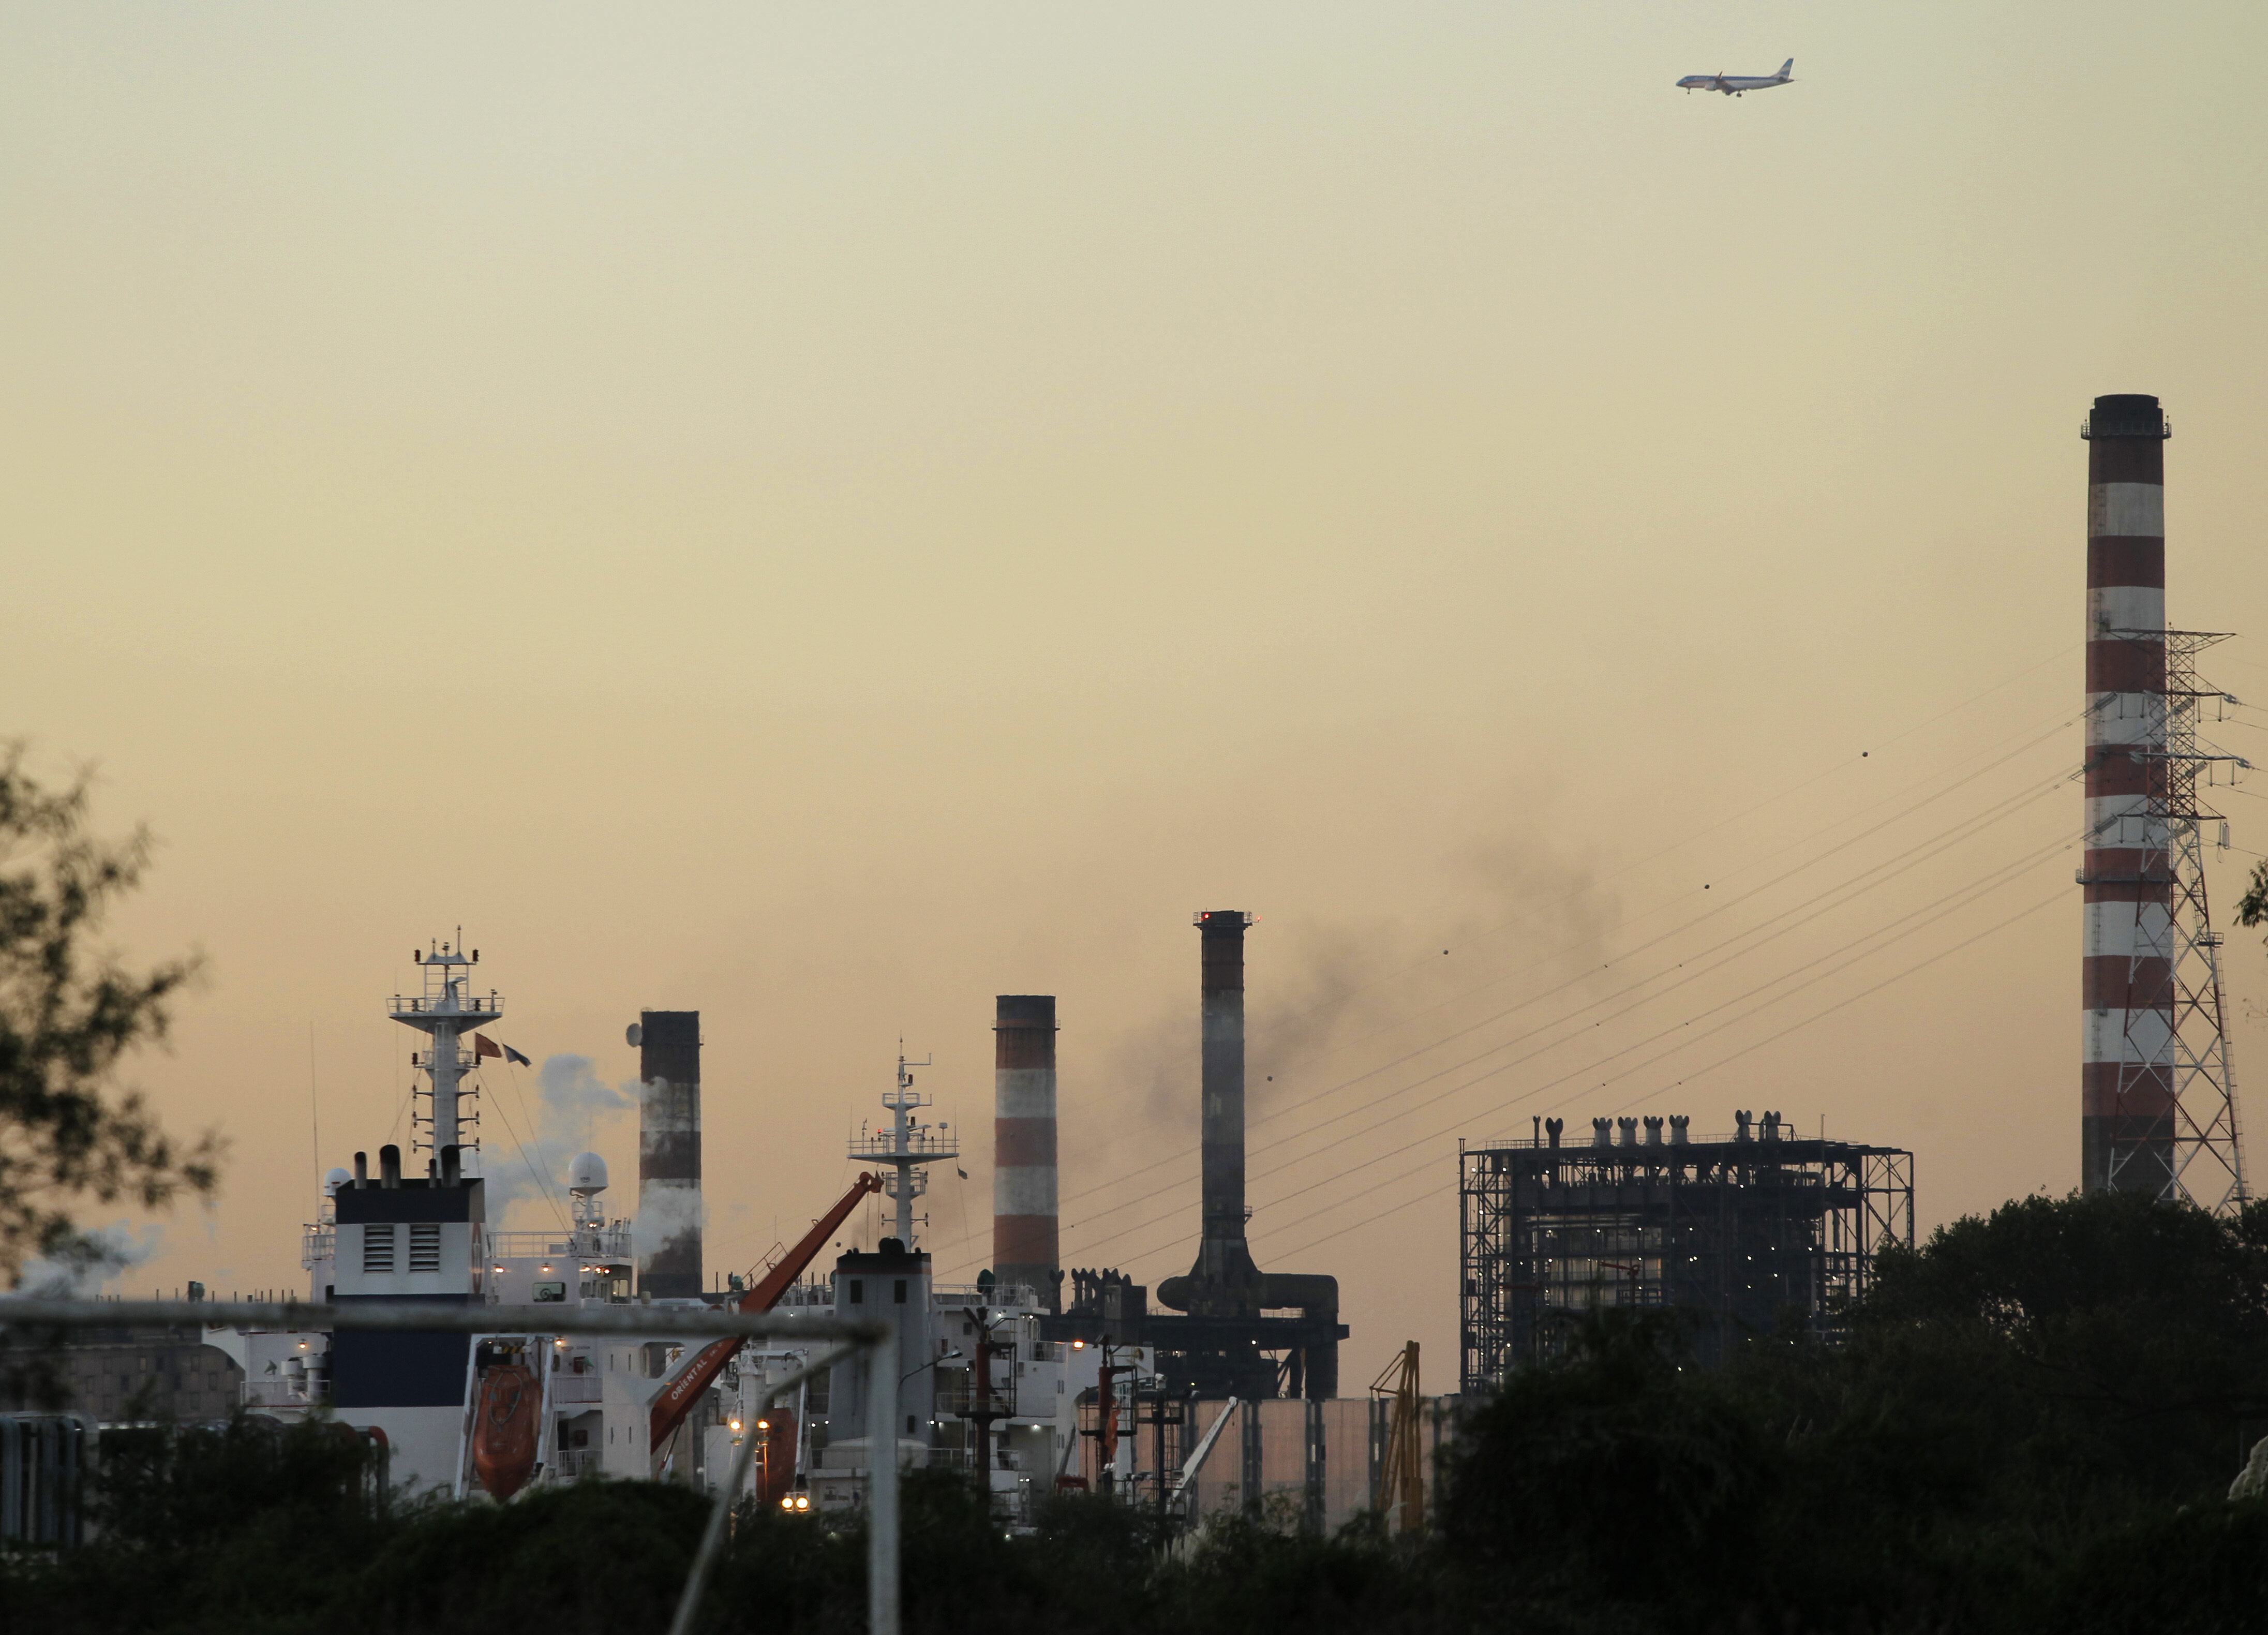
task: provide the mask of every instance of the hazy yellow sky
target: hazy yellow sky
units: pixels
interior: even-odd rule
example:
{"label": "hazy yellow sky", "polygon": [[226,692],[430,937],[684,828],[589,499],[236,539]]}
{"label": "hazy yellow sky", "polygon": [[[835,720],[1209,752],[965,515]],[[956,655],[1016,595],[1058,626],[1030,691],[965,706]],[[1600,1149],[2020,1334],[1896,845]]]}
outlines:
{"label": "hazy yellow sky", "polygon": [[[4,721],[51,774],[98,762],[107,821],[155,826],[161,865],[117,934],[141,956],[202,946],[211,977],[138,1078],[179,1128],[222,1127],[235,1148],[217,1207],[173,1216],[138,1285],[289,1285],[319,1170],[395,1130],[411,1038],[381,1016],[416,944],[462,924],[509,1002],[507,1041],[631,1078],[622,1028],[643,1005],[704,1013],[711,1270],[746,1263],[835,1196],[844,1131],[873,1110],[902,1035],[954,1120],[989,1127],[991,995],[1061,996],[1066,1257],[1156,1278],[1185,1267],[1194,1235],[1195,908],[1254,909],[1256,1249],[1263,1266],[1341,1276],[1357,1384],[1411,1336],[1442,1383],[1454,1358],[1454,1140],[1637,1107],[1725,1129],[1737,1106],[1917,1150],[1924,1222],[2077,1179],[2078,824],[2085,407],[2100,392],[2156,392],[2169,407],[2170,616],[2183,625],[2268,634],[2268,578],[2250,499],[2264,424],[2264,14],[2257,5],[1287,4],[1230,6],[6,6],[0,18],[0,465],[8,518]],[[980,1138],[965,1182],[940,1175],[929,1236],[954,1278],[987,1252],[990,1158]],[[2268,954],[2233,941],[2238,1067],[2268,1063]],[[1734,101],[1675,91],[1689,71],[1768,72],[1793,55],[1797,84]],[[2234,642],[2209,674],[2268,703],[2268,656]],[[2268,805],[2231,798],[2237,846],[2268,852]],[[594,1124],[629,1204],[635,1131]],[[2257,711],[2227,747],[2268,749]]]}

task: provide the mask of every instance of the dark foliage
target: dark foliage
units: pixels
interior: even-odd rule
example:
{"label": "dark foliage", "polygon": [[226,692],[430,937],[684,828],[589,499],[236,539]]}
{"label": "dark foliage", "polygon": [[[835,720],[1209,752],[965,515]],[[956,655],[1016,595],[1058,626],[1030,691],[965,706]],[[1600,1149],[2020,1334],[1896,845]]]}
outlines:
{"label": "dark foliage", "polygon": [[288,1428],[241,1416],[225,1426],[107,1432],[85,1503],[100,1543],[54,1561],[21,1558],[0,1589],[0,1604],[19,1627],[92,1631],[268,1631],[306,1628],[300,1612],[316,1586],[325,1596],[358,1574],[394,1529],[372,1503],[371,1474],[362,1440],[335,1424],[307,1423]]}
{"label": "dark foliage", "polygon": [[1679,1367],[1675,1331],[1657,1323],[1599,1326],[1568,1362],[1518,1376],[1470,1418],[1464,1450],[1451,1468],[1441,1531],[1444,1572],[1462,1577],[1465,1602],[1567,1628],[2009,1630],[2058,1627],[2047,1615],[2170,1527],[2217,1543],[2219,1568],[2168,1558],[2152,1579],[2166,1601],[2212,1606],[2211,1574],[2268,1597],[2268,1556],[2248,1565],[2234,1545],[2262,1506],[2223,1502],[2247,1437],[2268,1432],[2268,1216],[2258,1205],[2235,1222],[2118,1195],[2016,1203],[1942,1229],[1921,1249],[1885,1256],[1878,1285],[1840,1348],[1766,1340],[1713,1375]]}
{"label": "dark foliage", "polygon": [[2258,927],[2268,924],[2268,858],[2256,864],[2244,891],[2235,905],[2235,918],[2238,924],[2247,927]]}
{"label": "dark foliage", "polygon": [[431,1631],[434,1635],[469,1635],[509,1627],[537,1627],[567,1635],[611,1635],[664,1628],[691,1561],[707,1513],[699,1495],[681,1487],[644,1483],[578,1484],[538,1491],[519,1504],[433,1506],[410,1518],[354,1577],[350,1593],[335,1603],[324,1627],[339,1631]]}
{"label": "dark foliage", "polygon": [[1358,1522],[1330,1539],[1300,1531],[1281,1521],[1225,1515],[1215,1521],[1185,1560],[1159,1575],[1157,1588],[1161,1621],[1148,1627],[1197,1631],[1366,1631],[1372,1635],[1436,1628],[1441,1609],[1426,1589],[1416,1554],[1395,1550],[1375,1527]]}
{"label": "dark foliage", "polygon": [[[1448,1635],[1485,1629],[1565,1635],[1839,1631],[2083,1635],[2146,1628],[2204,1635],[2262,1627],[2268,1602],[2268,1499],[2225,1498],[2246,1440],[2268,1430],[2268,1211],[2222,1224],[2192,1212],[2113,1197],[2017,1202],[1885,1259],[1879,1287],[1837,1349],[1775,1337],[1715,1374],[1686,1364],[1675,1327],[1659,1320],[1599,1323],[1565,1360],[1523,1373],[1466,1415],[1462,1445],[1445,1466],[1431,1535],[1391,1540],[1366,1521],[1325,1539],[1282,1515],[1217,1518],[1199,1537],[1167,1546],[1147,1518],[1091,1498],[1048,1506],[1034,1535],[1007,1536],[969,1486],[942,1472],[910,1477],[904,1494],[905,1625],[911,1635],[1044,1626],[1100,1634]],[[513,1504],[372,1508],[358,1443],[320,1424],[284,1432],[247,1424],[115,1444],[95,1499],[102,1542],[59,1560],[0,1563],[0,1619],[23,1628],[171,1631],[474,1631],[526,1621],[572,1634],[664,1628],[704,1518],[699,1499],[681,1488],[609,1482],[537,1491]],[[712,1635],[855,1635],[865,1627],[865,1538],[855,1520],[744,1513],[703,1612]]]}
{"label": "dark foliage", "polygon": [[137,1095],[110,1094],[117,1066],[132,1049],[165,1036],[169,998],[195,972],[195,961],[184,959],[135,973],[100,953],[93,942],[111,903],[138,883],[150,847],[144,833],[111,843],[90,831],[85,783],[58,793],[43,788],[23,769],[21,746],[0,746],[0,1280],[12,1286],[30,1255],[89,1263],[99,1254],[73,1226],[75,1207],[128,1198],[144,1208],[161,1208],[182,1191],[209,1193],[216,1183],[219,1144],[211,1135],[185,1151],[166,1136]]}
{"label": "dark foliage", "polygon": [[1675,1329],[1659,1318],[1600,1322],[1585,1336],[1572,1362],[1518,1375],[1469,1421],[1465,1447],[1447,1470],[1441,1531],[1449,1550],[1525,1596],[1541,1594],[1612,1602],[1674,1583],[1677,1599],[1718,1592],[1744,1577],[1763,1509],[1778,1475],[1756,1418],[1737,1403],[1687,1380],[1675,1359]]}
{"label": "dark foliage", "polygon": [[2268,1502],[2207,1503],[2124,1530],[2071,1560],[2032,1622],[2036,1628],[2063,1635],[2126,1635],[2143,1630],[2156,1635],[2255,1635],[2268,1620]]}

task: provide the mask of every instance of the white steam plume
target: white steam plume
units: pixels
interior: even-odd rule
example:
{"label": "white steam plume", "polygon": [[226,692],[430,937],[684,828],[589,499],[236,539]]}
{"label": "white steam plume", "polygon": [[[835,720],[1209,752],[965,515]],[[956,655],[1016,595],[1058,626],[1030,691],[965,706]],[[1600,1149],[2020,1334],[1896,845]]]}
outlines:
{"label": "white steam plume", "polygon": [[[593,1058],[575,1053],[548,1056],[537,1071],[534,1108],[515,1095],[515,1086],[489,1074],[485,1095],[498,1101],[510,1116],[488,1124],[488,1131],[506,1139],[486,1145],[486,1207],[491,1222],[502,1222],[510,1205],[532,1199],[548,1218],[555,1204],[563,1213],[567,1207],[566,1175],[575,1155],[595,1147],[606,1126],[637,1103],[639,1086],[635,1080],[611,1086],[598,1076]],[[635,1177],[612,1176],[611,1195],[620,1198],[623,1182]],[[525,1152],[510,1137],[514,1130],[527,1144]],[[525,1126],[531,1114],[536,1126],[532,1133]]]}

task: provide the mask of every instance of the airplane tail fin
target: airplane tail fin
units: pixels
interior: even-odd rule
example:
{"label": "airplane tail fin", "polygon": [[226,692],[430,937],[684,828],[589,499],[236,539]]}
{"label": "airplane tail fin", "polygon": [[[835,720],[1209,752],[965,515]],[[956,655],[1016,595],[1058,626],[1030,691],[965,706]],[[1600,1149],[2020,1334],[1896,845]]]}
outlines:
{"label": "airplane tail fin", "polygon": [[1783,65],[1776,77],[1784,82],[1792,78],[1792,72],[1793,59],[1790,57]]}

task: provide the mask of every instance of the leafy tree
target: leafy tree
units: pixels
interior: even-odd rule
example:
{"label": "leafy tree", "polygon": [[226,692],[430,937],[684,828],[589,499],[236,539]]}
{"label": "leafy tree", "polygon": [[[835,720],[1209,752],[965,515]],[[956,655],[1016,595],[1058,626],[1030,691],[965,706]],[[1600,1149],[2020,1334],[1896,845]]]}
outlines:
{"label": "leafy tree", "polygon": [[2268,858],[2256,863],[2246,889],[2236,902],[2235,912],[2237,924],[2247,927],[2257,927],[2268,923]]}
{"label": "leafy tree", "polygon": [[1720,1382],[1758,1417],[1782,1455],[1778,1497],[1761,1523],[1757,1575],[1778,1608],[1804,1618],[1905,1627],[2059,1628],[2037,1616],[2182,1507],[2218,1506],[2240,1462],[2241,1431],[2268,1405],[2268,1217],[2257,1205],[2235,1221],[2129,1193],[2022,1199],[1941,1228],[1919,1249],[1888,1253],[1844,1347],[1751,1354]]}
{"label": "leafy tree", "polygon": [[657,1483],[587,1482],[534,1491],[512,1504],[436,1504],[408,1520],[359,1573],[335,1575],[306,1605],[306,1629],[431,1635],[483,1635],[506,1628],[534,1628],[575,1635],[666,1629],[701,1535],[707,1507],[701,1495],[681,1485]]}
{"label": "leafy tree", "polygon": [[133,972],[93,943],[112,903],[138,885],[150,852],[150,836],[139,829],[122,842],[103,838],[91,830],[85,779],[59,792],[43,787],[24,767],[22,745],[0,746],[0,1275],[12,1288],[33,1255],[85,1264],[101,1259],[99,1246],[74,1226],[75,1210],[127,1198],[147,1210],[163,1207],[181,1193],[210,1194],[217,1182],[220,1142],[210,1133],[186,1148],[166,1135],[137,1093],[116,1091],[115,1076],[122,1057],[167,1032],[169,1000],[198,969],[194,956]]}
{"label": "leafy tree", "polygon": [[1588,1325],[1565,1360],[1518,1372],[1471,1418],[1447,1467],[1440,1519],[1444,1546],[1484,1596],[1537,1602],[1605,1607],[1647,1602],[1670,1608],[1743,1598],[1742,1585],[1754,1571],[1758,1524],[1778,1479],[1777,1454],[1750,1409],[1680,1365],[1680,1333],[1666,1316],[1608,1313]]}

